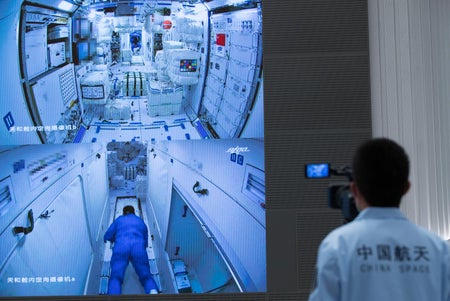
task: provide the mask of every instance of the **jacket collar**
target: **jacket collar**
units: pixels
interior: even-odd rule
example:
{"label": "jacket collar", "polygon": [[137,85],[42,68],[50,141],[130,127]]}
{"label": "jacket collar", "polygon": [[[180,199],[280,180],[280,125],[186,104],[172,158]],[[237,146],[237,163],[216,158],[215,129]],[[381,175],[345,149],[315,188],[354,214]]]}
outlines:
{"label": "jacket collar", "polygon": [[395,207],[367,207],[359,213],[356,219],[356,220],[367,219],[406,219],[406,218],[399,208]]}

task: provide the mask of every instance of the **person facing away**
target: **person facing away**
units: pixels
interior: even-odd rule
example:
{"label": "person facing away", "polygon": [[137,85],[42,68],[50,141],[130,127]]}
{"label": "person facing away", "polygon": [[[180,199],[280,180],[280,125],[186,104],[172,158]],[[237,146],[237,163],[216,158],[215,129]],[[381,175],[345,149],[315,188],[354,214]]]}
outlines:
{"label": "person facing away", "polygon": [[142,219],[135,215],[135,211],[133,206],[125,206],[123,209],[123,215],[116,218],[107,230],[104,236],[104,241],[111,241],[114,245],[110,264],[111,270],[108,286],[108,294],[121,294],[121,287],[123,282],[126,269],[130,260],[146,293],[157,294],[158,290],[157,286],[150,272],[149,260],[146,249],[148,245],[148,231],[147,227]]}
{"label": "person facing away", "polygon": [[319,248],[316,266],[316,276],[315,287],[309,297],[309,301],[327,300],[357,301],[386,300],[404,301],[450,300],[450,271],[449,244],[436,235],[412,223],[399,210],[400,200],[410,187],[409,176],[409,159],[403,148],[394,141],[384,138],[376,138],[363,143],[357,150],[353,159],[353,181],[350,186],[359,214],[355,220],[332,231],[322,242]]}

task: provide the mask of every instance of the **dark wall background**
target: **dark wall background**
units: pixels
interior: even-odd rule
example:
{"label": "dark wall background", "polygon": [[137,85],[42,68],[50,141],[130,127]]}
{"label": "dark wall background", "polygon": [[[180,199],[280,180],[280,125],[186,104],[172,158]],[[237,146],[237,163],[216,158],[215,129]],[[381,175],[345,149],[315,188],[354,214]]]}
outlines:
{"label": "dark wall background", "polygon": [[263,2],[265,95],[266,179],[268,250],[268,294],[266,300],[306,300],[311,289],[318,244],[330,230],[342,224],[341,211],[327,208],[327,188],[330,181],[345,182],[345,178],[332,178],[324,180],[304,179],[304,163],[330,162],[335,167],[350,164],[354,148],[362,141],[371,136],[371,119],[367,1],[357,0],[317,0],[283,1],[268,0]]}
{"label": "dark wall background", "polygon": [[96,296],[72,298],[50,297],[39,300],[235,300],[245,301],[306,300],[311,288],[317,249],[320,242],[328,232],[342,223],[341,212],[327,208],[327,187],[330,181],[345,181],[345,179],[310,180],[304,179],[304,164],[310,162],[328,162],[337,167],[350,163],[354,148],[363,140],[371,136],[368,29],[367,0],[263,0],[263,27],[264,49],[266,177],[267,218],[268,294],[211,295],[123,296],[116,297]]}

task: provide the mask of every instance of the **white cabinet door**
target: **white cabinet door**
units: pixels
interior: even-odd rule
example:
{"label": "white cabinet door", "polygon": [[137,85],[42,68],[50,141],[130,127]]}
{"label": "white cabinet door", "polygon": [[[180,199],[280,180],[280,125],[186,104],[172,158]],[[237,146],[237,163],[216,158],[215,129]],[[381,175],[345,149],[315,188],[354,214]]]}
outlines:
{"label": "white cabinet door", "polygon": [[45,26],[41,29],[34,30],[25,34],[25,51],[27,74],[29,79],[34,77],[44,72],[48,69],[47,52],[47,30]]}
{"label": "white cabinet door", "polygon": [[[205,224],[211,233],[238,277],[243,287],[244,291],[266,291],[266,232],[263,226],[239,204],[239,200],[233,199],[222,190],[198,174],[186,168],[183,172],[184,176],[174,179],[174,184],[188,202],[192,209]],[[208,189],[207,195],[202,195],[193,191],[198,189]],[[194,185],[198,180],[199,186],[194,188]]]}
{"label": "white cabinet door", "polygon": [[35,211],[34,216],[35,222],[33,231],[25,236],[20,240],[11,256],[0,273],[0,296],[39,296],[62,295],[83,295],[92,257],[92,253],[86,221],[83,202],[83,189],[81,180],[78,176],[74,181],[63,190],[49,205],[47,218],[38,218],[39,213]]}

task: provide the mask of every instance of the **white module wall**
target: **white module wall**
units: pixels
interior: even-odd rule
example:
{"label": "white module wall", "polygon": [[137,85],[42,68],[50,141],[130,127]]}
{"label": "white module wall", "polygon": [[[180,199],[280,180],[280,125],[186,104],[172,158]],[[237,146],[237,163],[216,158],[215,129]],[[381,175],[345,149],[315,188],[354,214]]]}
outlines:
{"label": "white module wall", "polygon": [[63,143],[71,138],[75,132],[73,129],[77,128],[79,121],[77,117],[81,113],[76,101],[78,97],[77,92],[73,64],[68,64],[45,75],[37,80],[32,89],[39,116],[42,121],[42,126],[29,127],[29,132],[34,132],[44,130],[47,136],[47,143]]}
{"label": "white module wall", "polygon": [[[74,295],[85,294],[99,242],[104,243],[99,237],[102,228],[101,219],[107,196],[105,156],[101,144],[58,144],[56,145],[34,145],[17,147],[1,153],[0,160],[6,163],[0,173],[0,178],[7,179],[0,182],[0,189],[9,196],[2,198],[0,226],[0,276],[2,280],[0,284],[0,296]],[[21,227],[28,229],[22,233]]]}
{"label": "white module wall", "polygon": [[[220,249],[240,290],[249,292],[266,291],[266,251],[265,201],[264,142],[259,140],[239,139],[203,140],[160,142],[148,148],[148,169],[149,186],[147,198],[153,209],[162,242],[170,260],[181,259],[197,272],[207,267],[194,260],[195,255],[201,254],[201,248],[205,247],[204,238],[195,235],[198,224],[184,217],[184,210],[191,212],[197,217],[204,230],[209,233],[213,242]],[[212,284],[205,280],[197,279],[203,289],[197,289],[193,283],[193,290],[204,291],[221,287],[224,283],[220,282]],[[212,268],[204,274],[211,275]],[[223,272],[224,277],[229,274]],[[227,291],[233,288],[227,287]]]}
{"label": "white module wall", "polygon": [[261,38],[262,26],[260,8],[252,8],[226,13],[211,15],[211,40],[208,73],[203,101],[203,108],[218,135],[222,138],[238,137],[244,125],[255,97],[256,89],[259,80],[262,56]]}

